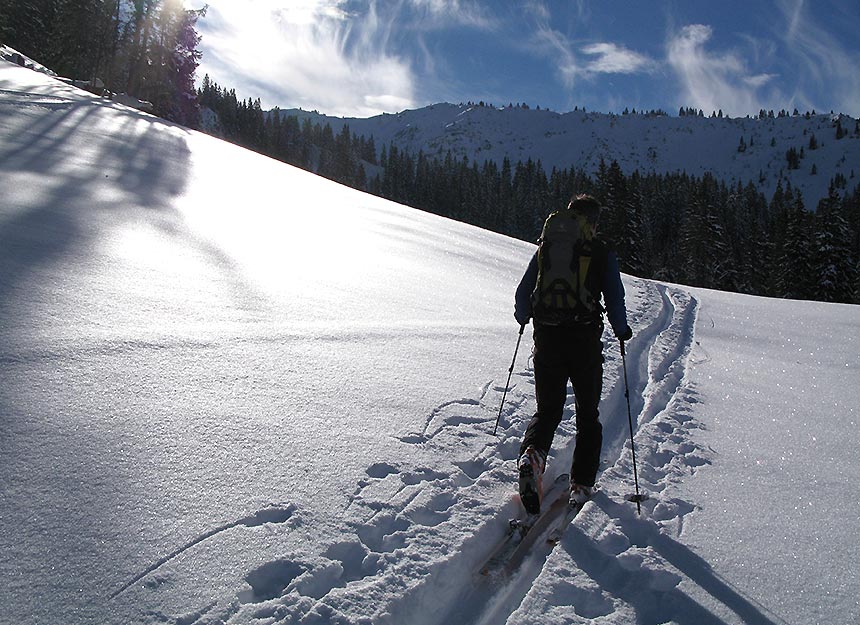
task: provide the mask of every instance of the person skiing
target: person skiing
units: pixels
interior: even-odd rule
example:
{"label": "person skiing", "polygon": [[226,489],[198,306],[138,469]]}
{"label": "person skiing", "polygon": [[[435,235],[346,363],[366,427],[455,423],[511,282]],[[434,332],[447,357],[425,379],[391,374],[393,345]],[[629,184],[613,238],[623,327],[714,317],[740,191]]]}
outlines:
{"label": "person skiing", "polygon": [[628,323],[622,283],[616,254],[606,242],[596,236],[601,204],[589,195],[576,195],[566,208],[552,213],[545,221],[537,252],[532,258],[516,291],[514,317],[523,329],[533,318],[533,357],[537,411],[529,423],[521,445],[518,466],[520,496],[526,511],[532,515],[540,513],[541,478],[556,430],[561,421],[566,400],[568,379],[572,384],[575,397],[576,440],[570,475],[570,498],[572,503],[583,504],[593,496],[602,445],[602,430],[598,408],[602,390],[604,311],[617,339],[627,342],[633,335]]}

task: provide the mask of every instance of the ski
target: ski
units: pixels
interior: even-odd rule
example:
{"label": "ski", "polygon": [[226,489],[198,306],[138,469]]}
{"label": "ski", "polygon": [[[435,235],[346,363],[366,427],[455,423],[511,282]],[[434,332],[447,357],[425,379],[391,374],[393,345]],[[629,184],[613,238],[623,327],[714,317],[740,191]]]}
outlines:
{"label": "ski", "polygon": [[569,493],[568,491],[569,477],[564,473],[557,478],[544,498],[541,512],[537,515],[530,515],[510,521],[508,532],[480,569],[482,576],[501,575],[508,576],[513,573],[534,545],[563,514],[568,506]]}
{"label": "ski", "polygon": [[568,502],[567,508],[560,523],[554,528],[547,538],[547,542],[553,546],[559,543],[566,529],[574,519],[584,505],[583,503]]}

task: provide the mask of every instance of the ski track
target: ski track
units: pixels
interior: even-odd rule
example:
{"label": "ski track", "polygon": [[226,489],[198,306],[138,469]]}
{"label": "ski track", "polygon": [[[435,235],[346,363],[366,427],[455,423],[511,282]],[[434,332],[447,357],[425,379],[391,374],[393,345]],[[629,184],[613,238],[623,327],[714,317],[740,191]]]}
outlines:
{"label": "ski track", "polygon": [[130,580],[111,594],[111,598],[115,598],[141,580],[180,555],[222,532],[238,527],[257,527],[270,523],[278,524],[285,523],[291,520],[296,510],[295,506],[291,504],[273,504],[252,514],[232,522],[220,526],[201,534],[156,562]]}
{"label": "ski track", "polygon": [[[508,519],[519,515],[515,466],[522,434],[534,410],[534,381],[530,358],[524,367],[520,355],[503,408],[497,437],[491,436],[505,387],[498,381],[487,382],[478,397],[447,401],[430,412],[422,429],[396,438],[439,460],[431,466],[379,462],[369,466],[354,490],[343,518],[345,540],[327,546],[321,553],[284,557],[255,568],[246,575],[248,586],[228,605],[192,613],[196,623],[338,624],[405,623],[416,625],[518,623],[539,598],[532,591],[536,581],[557,557],[542,542],[509,581],[487,580],[477,570],[504,533]],[[684,379],[694,338],[697,303],[686,291],[636,278],[628,297],[635,336],[627,345],[627,361],[640,485],[652,498],[643,504],[643,519],[636,518],[633,504],[621,503],[633,487],[628,423],[619,345],[607,340],[604,395],[601,408],[605,442],[600,494],[583,509],[556,549],[561,559],[583,549],[583,535],[590,535],[595,558],[612,559],[622,571],[639,571],[649,589],[673,596],[681,609],[693,609],[675,588],[680,580],[652,546],[680,534],[684,517],[696,507],[670,495],[671,485],[710,461],[707,452],[693,442],[692,433],[698,426],[690,414],[697,395]],[[642,622],[624,612],[630,609],[613,576],[599,575],[596,566],[583,565],[570,574],[571,589],[563,595],[576,604],[576,613],[586,619],[618,612],[625,622]],[[567,408],[546,467],[548,476],[568,471],[575,434],[571,408]],[[121,591],[188,548],[219,531],[239,525],[241,521],[211,532],[176,551],[124,586]]]}

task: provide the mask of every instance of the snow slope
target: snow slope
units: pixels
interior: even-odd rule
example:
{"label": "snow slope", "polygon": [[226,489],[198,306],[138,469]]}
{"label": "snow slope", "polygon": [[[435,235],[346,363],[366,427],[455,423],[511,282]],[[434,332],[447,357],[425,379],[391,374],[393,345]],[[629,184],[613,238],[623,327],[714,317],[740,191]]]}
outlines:
{"label": "snow slope", "polygon": [[[540,546],[511,580],[485,579],[476,571],[519,507],[514,494],[514,457],[535,402],[527,336],[522,344],[496,438],[492,431],[516,337],[511,296],[534,246],[381,200],[79,91],[43,75],[0,61],[0,541],[0,623],[403,623],[856,623],[860,618],[855,539],[860,523],[850,504],[860,468],[857,427],[860,307],[757,299],[625,278],[633,339],[627,359],[641,486],[652,495],[640,518],[622,496],[633,490],[620,354],[608,336],[603,411],[606,439],[600,494],[579,515],[555,550]],[[547,471],[552,475],[567,471],[574,431],[570,418],[560,428]]]}
{"label": "snow slope", "polygon": [[[330,124],[335,134],[346,124],[352,133],[374,137],[377,149],[392,143],[417,155],[420,150],[428,155],[443,158],[449,149],[456,158],[466,157],[480,163],[489,159],[501,164],[505,156],[514,162],[540,159],[546,171],[576,167],[594,175],[602,158],[608,166],[615,159],[627,175],[637,170],[641,173],[685,172],[699,177],[708,172],[727,183],[754,183],[769,200],[780,181],[802,190],[807,207],[814,210],[821,198],[826,197],[831,179],[838,174],[845,176],[849,189],[856,187],[860,173],[860,134],[854,134],[856,120],[847,116],[831,115],[797,116],[778,118],[729,118],[633,114],[620,115],[574,111],[561,114],[547,110],[444,104],[438,104],[419,109],[367,118],[337,118],[299,110],[282,111],[282,115],[311,119],[312,123]],[[786,156],[788,149],[805,150],[798,170],[788,170]],[[839,118],[847,135],[836,140],[836,123]],[[818,149],[809,149],[812,135],[816,138]],[[742,153],[738,150],[742,137],[746,148]]]}

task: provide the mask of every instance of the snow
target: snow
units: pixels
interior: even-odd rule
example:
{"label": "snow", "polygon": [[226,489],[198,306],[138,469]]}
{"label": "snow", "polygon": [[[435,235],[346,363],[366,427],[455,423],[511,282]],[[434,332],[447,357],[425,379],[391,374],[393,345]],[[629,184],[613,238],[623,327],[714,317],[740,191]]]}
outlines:
{"label": "snow", "polygon": [[[623,497],[634,490],[621,356],[608,334],[602,418],[606,436],[599,493],[580,513],[555,549],[540,545],[512,579],[483,578],[477,570],[516,513],[514,466],[519,442],[535,404],[527,332],[515,365],[497,436],[492,435],[516,338],[512,294],[534,246],[369,196],[92,95],[22,67],[0,63],[0,552],[0,623],[303,623],[607,623],[857,623],[860,619],[856,540],[860,519],[851,504],[860,468],[856,406],[860,405],[860,307],[746,297],[624,277],[634,337],[626,353],[640,485],[650,496],[640,515]],[[567,471],[575,432],[569,408],[548,463],[549,476]]]}
{"label": "snow", "polygon": [[0,59],[14,63],[51,76],[56,76],[56,73],[22,54],[16,50],[6,45],[0,45]]}

